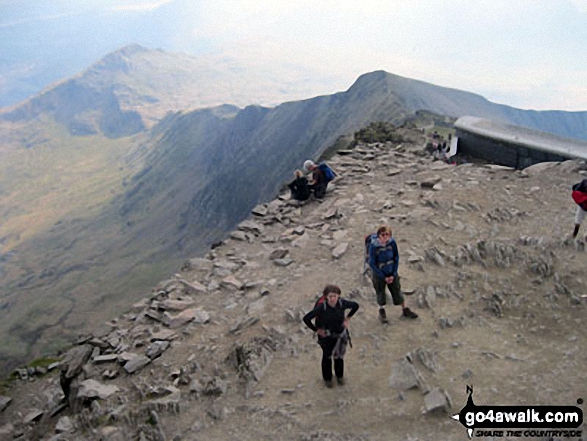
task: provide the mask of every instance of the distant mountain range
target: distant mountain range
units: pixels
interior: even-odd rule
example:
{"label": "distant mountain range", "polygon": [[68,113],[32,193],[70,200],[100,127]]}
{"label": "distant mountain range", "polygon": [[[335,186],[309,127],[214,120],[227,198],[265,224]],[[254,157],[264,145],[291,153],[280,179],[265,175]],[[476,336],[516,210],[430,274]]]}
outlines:
{"label": "distant mountain range", "polygon": [[150,127],[162,118],[169,111],[204,108],[227,104],[243,107],[250,104],[275,105],[285,101],[307,97],[317,93],[319,87],[327,88],[328,78],[324,79],[324,84],[314,81],[308,81],[309,72],[275,66],[270,69],[258,69],[240,64],[231,59],[208,56],[195,57],[188,55],[149,49],[134,44],[109,54],[80,74],[56,84],[24,102],[5,109],[0,109],[0,119],[15,122],[29,120],[43,114],[51,115],[74,135],[88,135],[102,133],[110,137],[128,136]]}
{"label": "distant mountain range", "polygon": [[[63,219],[0,255],[0,269],[6,277],[0,289],[0,308],[9,314],[0,326],[0,337],[10,335],[10,347],[21,345],[27,348],[23,356],[0,346],[0,358],[9,359],[5,366],[43,350],[51,339],[62,341],[83,330],[93,321],[109,319],[113,312],[126,307],[187,258],[201,253],[248,215],[256,204],[272,199],[305,159],[316,159],[342,136],[348,135],[375,120],[400,124],[420,109],[454,117],[469,115],[501,120],[563,135],[587,139],[587,112],[528,111],[491,103],[481,96],[405,78],[380,71],[362,75],[347,92],[284,103],[273,108],[251,105],[243,109],[229,104],[206,109],[175,111],[215,103],[227,95],[203,88],[195,90],[197,82],[179,56],[132,46],[110,55],[79,76],[63,82],[22,104],[0,114],[4,128],[14,124],[24,131],[48,122],[67,129],[62,139],[51,139],[51,151],[79,151],[79,139],[122,149],[120,161],[104,164],[113,183],[105,188],[112,196],[94,205],[91,215]],[[31,143],[26,151],[34,161],[45,144]],[[122,185],[117,185],[117,172],[126,173]],[[200,73],[211,84],[212,70]],[[7,210],[2,216],[14,220],[14,211]],[[45,137],[57,136],[61,132],[54,128]],[[21,175],[22,185],[26,187],[26,177]]]}

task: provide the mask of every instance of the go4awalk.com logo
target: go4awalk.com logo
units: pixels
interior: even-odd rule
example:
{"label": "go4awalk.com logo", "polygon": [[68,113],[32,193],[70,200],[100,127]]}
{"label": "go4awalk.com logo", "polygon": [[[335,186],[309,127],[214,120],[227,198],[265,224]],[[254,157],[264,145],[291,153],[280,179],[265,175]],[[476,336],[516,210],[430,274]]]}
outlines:
{"label": "go4awalk.com logo", "polygon": [[[583,414],[581,409],[576,406],[478,406],[474,404],[472,396],[474,388],[467,386],[468,399],[467,403],[459,413],[450,418],[460,422],[467,430],[469,438],[490,436],[495,437],[549,437],[580,438],[583,430],[578,430],[583,421]],[[584,400],[578,399],[577,404],[582,405]]]}

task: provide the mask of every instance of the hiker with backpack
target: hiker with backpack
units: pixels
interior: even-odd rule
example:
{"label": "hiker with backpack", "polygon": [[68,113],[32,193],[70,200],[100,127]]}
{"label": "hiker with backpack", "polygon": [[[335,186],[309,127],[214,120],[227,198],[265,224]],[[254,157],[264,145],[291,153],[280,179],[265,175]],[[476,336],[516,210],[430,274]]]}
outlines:
{"label": "hiker with backpack", "polygon": [[385,287],[389,289],[394,305],[402,305],[402,316],[407,318],[414,319],[419,316],[408,308],[401,290],[400,279],[398,275],[399,255],[397,245],[392,235],[391,227],[384,225],[378,228],[376,235],[371,235],[366,240],[366,246],[368,244],[368,262],[372,275],[372,281],[376,294],[379,314],[379,318],[382,323],[389,323],[385,312],[386,298],[386,294]]}
{"label": "hiker with backpack", "polygon": [[[572,197],[575,202],[577,206],[575,217],[575,222],[573,234],[573,238],[576,238],[580,228],[581,224],[585,217],[587,213],[587,179],[584,180],[572,186]],[[586,238],[587,241],[587,235]]]}
{"label": "hiker with backpack", "polygon": [[[318,342],[323,352],[321,364],[322,376],[328,389],[333,386],[332,362],[334,359],[334,371],[338,384],[344,385],[344,356],[347,344],[350,344],[350,336],[348,330],[349,321],[359,308],[359,303],[341,298],[341,289],[335,285],[327,285],[323,291],[323,295],[316,303],[314,308],[302,318],[308,328],[317,333],[318,337]],[[346,309],[350,309],[349,313],[345,316]],[[315,318],[315,323],[311,322]]]}
{"label": "hiker with backpack", "polygon": [[314,196],[318,199],[324,198],[328,184],[331,181],[336,177],[336,173],[325,163],[321,163],[317,165],[312,160],[306,160],[304,163],[304,169],[309,172],[312,172],[312,181],[310,185],[311,190],[314,192]]}
{"label": "hiker with backpack", "polygon": [[292,198],[299,201],[304,201],[310,198],[310,189],[308,181],[303,175],[302,170],[295,170],[294,174],[295,180],[288,184],[289,190],[290,188]]}

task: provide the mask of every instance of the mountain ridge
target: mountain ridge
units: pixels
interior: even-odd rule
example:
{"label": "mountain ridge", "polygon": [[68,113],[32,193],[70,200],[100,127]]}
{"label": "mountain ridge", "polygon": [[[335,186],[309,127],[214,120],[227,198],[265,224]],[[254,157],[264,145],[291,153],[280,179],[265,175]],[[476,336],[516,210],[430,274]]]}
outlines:
{"label": "mountain ridge", "polygon": [[[585,327],[581,325],[585,307],[585,281],[580,277],[586,242],[570,240],[573,202],[559,194],[585,175],[585,164],[578,161],[539,164],[522,171],[485,164],[448,165],[422,153],[426,139],[417,127],[396,130],[405,141],[359,145],[331,158],[330,162],[341,174],[321,202],[313,200],[299,204],[283,194],[255,208],[220,245],[200,258],[187,259],[176,274],[155,284],[140,300],[108,317],[105,324],[82,336],[63,358],[63,377],[72,379],[69,407],[63,406],[56,359],[42,360],[16,371],[14,381],[0,392],[0,432],[8,437],[110,439],[202,439],[251,441],[265,438],[291,440],[340,439],[350,441],[426,441],[466,437],[465,428],[449,418],[467,404],[466,386],[474,383],[476,403],[572,406],[584,393]],[[362,306],[349,323],[354,343],[345,355],[345,384],[326,389],[320,375],[320,350],[314,335],[300,321],[327,282],[341,286],[344,295]],[[402,320],[399,307],[387,306],[390,325],[379,324],[373,286],[363,273],[364,237],[382,223],[391,224],[401,257],[399,272],[409,307],[419,314],[418,320]]]}
{"label": "mountain ridge", "polygon": [[[104,308],[108,298],[116,308],[127,302],[120,294],[136,299],[146,287],[175,267],[190,254],[203,253],[208,246],[226,236],[257,204],[272,200],[281,187],[305,159],[317,159],[342,136],[352,136],[353,132],[374,121],[387,121],[399,126],[416,112],[406,104],[405,91],[436,90],[433,98],[413,98],[407,103],[415,108],[422,103],[437,109],[451,109],[462,98],[460,109],[472,112],[480,100],[488,106],[487,114],[517,115],[504,105],[492,111],[491,103],[479,96],[462,91],[451,95],[451,90],[379,71],[361,76],[347,91],[284,103],[274,107],[250,105],[242,109],[229,105],[197,110],[185,110],[169,114],[149,130],[129,139],[128,156],[120,162],[136,164],[136,168],[118,171],[118,175],[128,173],[122,184],[109,187],[112,195],[89,219],[65,219],[40,235],[20,244],[3,266],[12,269],[18,278],[8,280],[0,289],[0,299],[11,308],[11,317],[2,324],[2,331],[11,335],[11,346],[41,349],[56,334],[61,342],[82,328],[92,315],[93,308]],[[62,306],[54,308],[39,321],[35,319],[52,300]],[[91,142],[94,137],[75,137]],[[73,242],[71,235],[81,239]]]}

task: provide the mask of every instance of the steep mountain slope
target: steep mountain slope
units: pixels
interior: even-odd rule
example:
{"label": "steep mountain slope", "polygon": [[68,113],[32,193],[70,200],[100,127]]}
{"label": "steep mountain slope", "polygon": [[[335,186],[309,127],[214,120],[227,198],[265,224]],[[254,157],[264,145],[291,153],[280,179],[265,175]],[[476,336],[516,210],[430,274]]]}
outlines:
{"label": "steep mountain slope", "polygon": [[[167,115],[152,131],[150,140],[132,153],[140,156],[143,167],[113,198],[111,203],[90,219],[64,220],[47,233],[30,239],[4,257],[4,270],[11,275],[0,288],[0,298],[11,317],[0,325],[0,334],[10,335],[9,343],[2,349],[2,356],[14,362],[10,357],[16,347],[23,358],[47,349],[47,344],[58,336],[62,340],[84,329],[91,320],[101,320],[140,296],[150,284],[177,266],[188,256],[201,253],[212,243],[221,238],[246,216],[256,204],[272,199],[281,186],[307,158],[316,159],[342,135],[348,135],[372,121],[382,120],[400,124],[422,105],[438,112],[451,114],[459,109],[464,113],[490,117],[525,116],[525,111],[494,105],[476,95],[439,87],[381,72],[363,75],[347,92],[283,104],[273,108],[250,106],[242,110],[229,106]],[[582,121],[585,113],[574,113],[573,118]]]}
{"label": "steep mountain slope", "polygon": [[[66,357],[66,367],[81,374],[72,383],[71,408],[62,408],[58,368],[46,374],[46,367],[19,370],[18,379],[0,393],[0,431],[6,438],[114,440],[123,439],[283,440],[410,441],[464,440],[468,436],[463,426],[449,417],[466,406],[467,386],[473,386],[476,406],[584,406],[587,329],[583,325],[586,304],[584,271],[585,241],[569,239],[575,205],[568,195],[569,185],[585,177],[585,164],[575,161],[534,165],[525,171],[483,164],[448,165],[421,154],[425,139],[419,131],[400,130],[401,136],[417,141],[359,146],[329,161],[342,174],[321,203],[313,200],[300,204],[283,195],[258,208],[221,245],[202,258],[190,259],[174,277],[159,283],[141,301],[110,318],[107,328],[85,336],[74,349],[87,357]],[[315,336],[300,320],[310,310],[323,286],[338,283],[344,295],[362,306],[350,322],[353,346],[345,354],[345,385],[326,388],[320,376],[320,352]],[[379,323],[373,287],[363,273],[364,237],[383,222],[391,224],[401,257],[399,270],[408,305],[420,315],[416,320],[401,319],[399,307],[387,306],[389,325]],[[582,423],[583,435],[555,439],[584,439],[586,423]],[[546,441],[553,437],[536,435],[526,438]],[[491,441],[499,436],[477,436]]]}
{"label": "steep mountain slope", "polygon": [[[242,107],[254,103],[274,105],[287,100],[298,99],[318,94],[320,83],[311,85],[304,78],[311,73],[293,69],[287,70],[275,65],[273,69],[258,69],[254,66],[241,66],[230,59],[211,56],[194,57],[182,54],[149,49],[136,45],[130,45],[108,55],[82,73],[48,88],[43,92],[21,104],[0,111],[0,119],[14,123],[28,121],[43,115],[51,115],[74,135],[86,135],[101,133],[111,137],[126,136],[150,127],[170,111],[210,107],[226,104],[232,104]],[[328,84],[325,78],[324,87]]]}
{"label": "steep mountain slope", "polygon": [[461,116],[468,115],[501,120],[517,125],[523,126],[572,138],[587,139],[587,112],[543,111],[523,110],[504,105],[493,103],[481,96],[465,91],[438,86],[418,80],[410,79],[379,71],[360,77],[353,87],[358,86],[362,88],[379,89],[382,94],[392,94],[396,96],[403,107],[413,112],[420,110],[428,110],[443,115],[447,115],[457,118]]}

